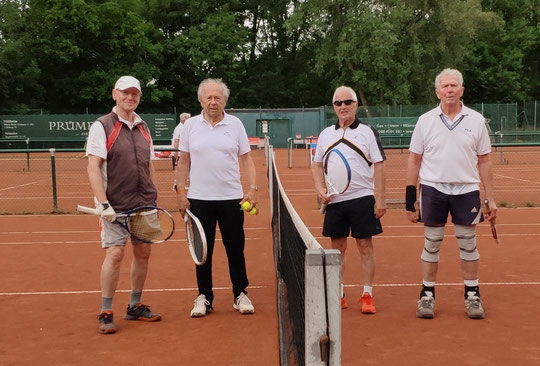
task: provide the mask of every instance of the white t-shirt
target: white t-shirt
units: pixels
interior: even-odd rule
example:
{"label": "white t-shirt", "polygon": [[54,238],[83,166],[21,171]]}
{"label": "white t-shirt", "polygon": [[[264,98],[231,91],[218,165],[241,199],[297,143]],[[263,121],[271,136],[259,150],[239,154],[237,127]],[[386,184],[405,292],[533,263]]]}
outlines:
{"label": "white t-shirt", "polygon": [[246,130],[240,120],[236,117],[225,113],[223,120],[214,126],[203,118],[203,113],[187,120],[182,131],[179,150],[190,153],[191,162],[189,175],[190,185],[188,192],[188,198],[206,200],[218,200],[241,199],[243,195],[238,157],[251,151]]}
{"label": "white t-shirt", "polygon": [[[335,129],[336,125],[329,126],[322,131],[318,138],[316,150],[313,160],[322,164],[324,154],[330,146],[342,138],[347,139],[359,148],[370,162],[374,164],[384,160],[382,151],[379,147],[375,134],[370,126],[364,123],[359,123],[356,128],[351,128],[354,124],[345,129],[341,128]],[[359,153],[341,142],[337,147],[343,154],[350,166],[351,170],[351,181],[349,186],[345,192],[331,197],[330,203],[341,202],[374,194],[374,165],[369,166],[364,159]]]}
{"label": "white t-shirt", "polygon": [[[89,130],[86,147],[86,156],[90,155],[94,155],[102,158],[106,160],[107,158],[107,147],[106,149],[107,137],[103,125],[99,121],[95,121],[91,126]],[[119,116],[119,121],[127,125],[131,130],[139,124],[143,122],[140,116],[133,111],[134,117],[134,123],[132,124],[128,121]],[[153,143],[151,146],[151,157],[154,156]],[[112,112],[117,114],[116,107],[113,107]]]}
{"label": "white t-shirt", "polygon": [[171,142],[171,147],[174,147],[174,142],[175,140],[179,140],[182,133],[183,127],[184,129],[184,124],[180,122],[179,122],[177,126],[175,128],[173,132],[173,136]]}
{"label": "white t-shirt", "polygon": [[[104,161],[101,167],[101,173],[105,188],[107,187],[107,138],[104,127],[99,121],[95,121],[90,127],[86,145],[86,156],[91,155],[97,156],[105,160]],[[134,117],[134,123],[132,124],[118,115],[119,121],[127,125],[131,130],[141,123],[142,123],[141,117],[133,111]],[[150,158],[154,157],[154,152],[152,140],[151,141]],[[116,107],[113,107],[112,112],[116,113]]]}
{"label": "white t-shirt", "polygon": [[479,113],[463,105],[462,109],[452,122],[442,111],[440,107],[435,108],[420,116],[413,132],[409,150],[414,153],[422,155],[422,160],[419,173],[420,183],[431,186],[446,194],[462,194],[473,191],[478,190],[480,181],[477,168],[478,156],[487,154],[491,152],[491,145],[488,132],[485,123],[485,118]]}

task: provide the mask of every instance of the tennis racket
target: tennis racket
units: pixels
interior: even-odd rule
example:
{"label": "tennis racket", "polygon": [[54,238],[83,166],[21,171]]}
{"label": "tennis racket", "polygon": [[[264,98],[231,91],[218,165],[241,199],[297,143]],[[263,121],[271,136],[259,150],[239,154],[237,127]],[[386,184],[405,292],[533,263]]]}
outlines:
{"label": "tennis racket", "polygon": [[[499,243],[498,236],[497,234],[496,225],[494,221],[490,221],[490,223],[492,235],[495,240],[498,245]],[[490,214],[491,210],[489,205],[489,201],[486,199],[484,199],[483,204],[484,208],[488,214],[489,212]]]}
{"label": "tennis racket", "polygon": [[[171,214],[165,210],[161,208],[153,206],[141,206],[130,210],[118,213],[115,222],[123,227],[134,237],[140,241],[147,243],[161,243],[166,241],[173,235],[175,227],[175,223]],[[77,210],[81,212],[97,215],[100,215],[100,211],[94,208],[78,205]]]}
{"label": "tennis racket", "polygon": [[[324,161],[324,176],[326,187],[327,197],[331,197],[335,195],[344,193],[349,186],[351,179],[351,170],[350,166],[342,152],[335,148],[333,148],[325,154]],[[320,213],[325,213],[328,204],[323,203],[320,208]]]}
{"label": "tennis racket", "polygon": [[186,235],[190,253],[192,258],[196,265],[202,265],[206,262],[207,254],[207,242],[205,234],[202,225],[197,217],[187,208],[184,215],[184,219],[186,224]]}

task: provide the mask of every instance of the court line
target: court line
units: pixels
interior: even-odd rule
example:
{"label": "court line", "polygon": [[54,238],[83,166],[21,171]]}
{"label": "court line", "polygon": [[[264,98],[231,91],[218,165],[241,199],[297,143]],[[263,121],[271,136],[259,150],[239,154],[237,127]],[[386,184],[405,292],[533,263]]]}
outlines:
{"label": "court line", "polygon": [[5,191],[22,187],[32,185],[37,184],[41,182],[43,182],[46,180],[41,180],[39,181],[32,182],[30,183],[22,184],[15,186],[8,187],[0,189],[0,191]]}
{"label": "court line", "polygon": [[531,183],[536,185],[540,185],[540,182],[528,180],[526,179],[522,179],[509,176],[507,176],[499,174],[493,174],[496,176],[519,181]]}
{"label": "court line", "polygon": [[[485,286],[483,285],[494,286],[512,286],[516,285],[533,286],[539,286],[540,282],[536,281],[526,281],[522,282],[480,282],[480,285]],[[373,287],[413,287],[420,286],[423,284],[419,283],[399,283],[373,284]],[[464,286],[463,282],[459,282],[441,283],[437,282],[436,286]],[[363,284],[344,284],[343,287],[363,287]]]}
{"label": "court line", "polygon": [[[91,240],[64,241],[42,241],[40,240],[36,241],[14,242],[0,242],[0,246],[3,245],[39,245],[46,244],[44,245],[63,244],[91,244],[93,245],[102,243],[98,237],[97,239]],[[187,239],[170,239],[166,242],[183,243],[187,243]],[[246,241],[258,241],[262,239],[261,237],[246,237]],[[222,237],[215,238],[216,243],[222,242]],[[154,244],[156,245],[162,245],[161,244]]]}
{"label": "court line", "polygon": [[[6,292],[4,293],[0,292],[0,296],[30,295],[54,295],[77,294],[97,294],[101,293],[101,290],[80,290],[78,291],[46,291],[24,292]],[[192,288],[188,288],[152,289],[144,289],[144,292],[177,292],[194,291],[198,291],[198,288],[190,287]],[[256,286],[248,286],[248,289],[264,289],[269,286],[265,286],[260,285]],[[232,290],[232,287],[214,287],[213,290],[221,291],[222,290]],[[132,291],[128,289],[124,289],[122,290],[116,290],[116,292],[125,293],[129,293]]]}

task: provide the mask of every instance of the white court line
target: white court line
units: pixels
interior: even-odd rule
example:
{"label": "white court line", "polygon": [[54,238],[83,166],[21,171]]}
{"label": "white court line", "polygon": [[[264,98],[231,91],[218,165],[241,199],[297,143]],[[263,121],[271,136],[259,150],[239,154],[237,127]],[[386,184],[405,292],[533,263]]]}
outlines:
{"label": "white court line", "polygon": [[[59,241],[36,241],[14,242],[0,242],[0,246],[5,245],[45,245],[64,244],[77,245],[90,244],[94,245],[97,243],[101,243],[101,239],[97,238],[93,240]],[[166,242],[181,243],[187,243],[187,239],[170,239]],[[263,238],[257,237],[246,237],[246,241],[258,241]],[[216,243],[222,242],[222,238],[220,237],[215,239]]]}
{"label": "white court line", "polygon": [[29,183],[17,185],[18,186],[13,186],[0,189],[0,191],[4,191],[18,188],[31,185],[37,184],[41,182],[43,182],[46,180],[40,180],[42,181],[37,181]]}
{"label": "white court line", "polygon": [[526,179],[521,179],[509,176],[502,175],[498,174],[493,174],[496,176],[510,179],[519,181],[526,182],[538,185],[540,185],[540,182],[528,180]]}
{"label": "white court line", "polygon": [[[101,293],[101,290],[81,290],[79,291],[46,291],[24,292],[11,292],[1,293],[0,291],[0,296],[29,295],[54,295],[77,294],[96,294]],[[144,289],[144,292],[175,292],[194,291],[198,291],[198,288],[172,288],[170,289]],[[224,290],[232,290],[232,287],[215,287],[212,289],[217,291]],[[248,289],[263,289],[267,288],[267,286],[248,286]],[[126,289],[122,290],[116,290],[116,292],[125,293],[129,293],[132,291]]]}
{"label": "white court line", "polygon": [[[510,286],[519,285],[532,286],[536,286],[540,285],[540,282],[534,281],[525,281],[523,282],[480,282],[480,285],[497,286]],[[421,283],[393,283],[389,284],[374,284],[373,287],[412,287],[421,286]],[[464,286],[463,282],[453,283],[441,283],[437,282],[436,286]],[[363,287],[363,284],[344,284],[343,287]]]}

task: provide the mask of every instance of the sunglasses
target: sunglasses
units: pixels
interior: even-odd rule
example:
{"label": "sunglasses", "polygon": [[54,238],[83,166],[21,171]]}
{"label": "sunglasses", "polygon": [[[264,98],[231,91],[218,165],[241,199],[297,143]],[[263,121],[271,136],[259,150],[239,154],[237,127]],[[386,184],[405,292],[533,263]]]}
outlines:
{"label": "sunglasses", "polygon": [[337,100],[333,102],[334,105],[340,107],[343,103],[347,106],[351,105],[354,101],[349,99],[350,100]]}

